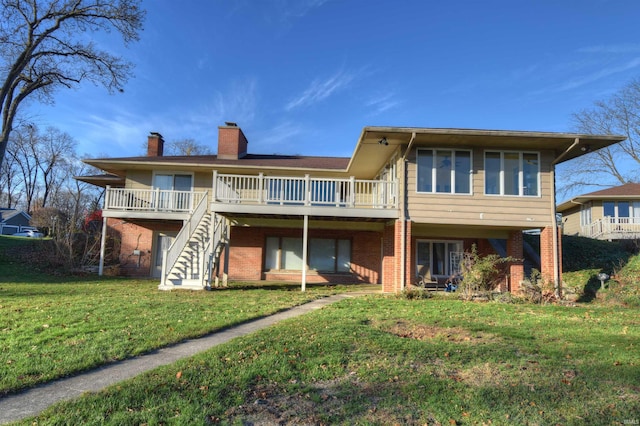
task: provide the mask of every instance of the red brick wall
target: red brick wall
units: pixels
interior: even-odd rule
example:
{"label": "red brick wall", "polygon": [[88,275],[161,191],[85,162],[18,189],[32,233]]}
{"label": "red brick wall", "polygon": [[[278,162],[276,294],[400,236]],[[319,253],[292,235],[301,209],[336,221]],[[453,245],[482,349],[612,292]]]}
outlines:
{"label": "red brick wall", "polygon": [[391,293],[396,291],[395,286],[396,279],[395,258],[396,245],[395,234],[396,226],[395,228],[395,222],[386,226],[385,226],[383,234],[383,252],[382,269],[383,267],[382,276],[382,290],[386,293]]}
{"label": "red brick wall", "polygon": [[[524,256],[523,249],[523,236],[521,230],[518,230],[509,232],[509,237],[507,240],[507,257],[512,257],[519,260],[509,263],[508,267],[509,279],[509,290],[515,294],[519,291],[521,281],[524,280],[524,267],[523,260]],[[504,290],[506,289],[502,288],[500,289]]]}
{"label": "red brick wall", "polygon": [[[181,222],[130,222],[117,218],[107,218],[107,225],[116,238],[120,238],[120,274],[126,276],[147,277],[151,275],[151,264],[153,256],[153,239],[154,231],[174,232],[179,230],[181,226]],[[134,250],[140,250],[140,256],[133,254]]]}
{"label": "red brick wall", "polygon": [[[553,226],[542,229],[540,237],[540,250],[541,272],[543,279],[550,282],[554,282],[554,265],[553,242],[553,234],[554,228]],[[562,276],[562,245],[560,233],[558,231],[558,267],[560,276]]]}
{"label": "red brick wall", "polygon": [[[265,243],[266,237],[296,237],[301,238],[303,233],[302,229],[243,227],[232,227],[230,236],[229,267],[229,280],[256,280],[265,279],[270,280],[301,281],[301,272],[288,273],[275,272],[266,274],[263,271],[264,255],[263,247]],[[309,229],[309,238],[322,238],[351,239],[351,274],[325,274],[307,273],[307,282],[319,282],[353,283],[357,282],[378,283],[380,275],[380,245],[381,233],[369,231],[321,230]]]}

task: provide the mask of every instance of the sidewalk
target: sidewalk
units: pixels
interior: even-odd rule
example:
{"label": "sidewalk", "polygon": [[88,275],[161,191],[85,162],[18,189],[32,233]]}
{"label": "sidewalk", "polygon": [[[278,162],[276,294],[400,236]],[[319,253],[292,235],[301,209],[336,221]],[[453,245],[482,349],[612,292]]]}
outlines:
{"label": "sidewalk", "polygon": [[0,424],[12,422],[36,415],[55,403],[76,398],[87,392],[95,392],[121,381],[131,378],[160,366],[170,364],[226,342],[234,338],[255,332],[285,319],[296,317],[344,299],[372,293],[373,292],[353,292],[325,297],[287,310],[198,338],[190,340],[137,357],[104,366],[72,377],[56,380],[19,393],[0,398]]}

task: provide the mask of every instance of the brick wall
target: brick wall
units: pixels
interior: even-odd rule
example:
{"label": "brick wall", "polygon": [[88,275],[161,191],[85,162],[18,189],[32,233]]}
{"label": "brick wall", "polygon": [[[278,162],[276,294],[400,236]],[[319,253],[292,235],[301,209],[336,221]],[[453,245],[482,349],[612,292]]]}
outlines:
{"label": "brick wall", "polygon": [[[554,264],[553,241],[553,236],[554,226],[543,228],[540,237],[540,248],[541,274],[544,280],[551,282],[554,282]],[[562,277],[562,252],[561,235],[558,235],[558,259],[560,259],[558,263],[559,273]]]}
{"label": "brick wall", "polygon": [[395,250],[396,245],[395,236],[395,222],[391,223],[384,227],[383,238],[382,283],[382,292],[389,293],[395,292],[396,273],[395,264]]}
{"label": "brick wall", "polygon": [[[110,233],[120,240],[120,252],[119,256],[120,266],[120,274],[126,276],[147,277],[152,275],[151,267],[153,258],[153,241],[154,231],[171,232],[178,232],[181,226],[181,222],[130,222],[115,218],[107,218],[107,224]],[[134,250],[140,250],[140,255],[134,254]]]}
{"label": "brick wall", "polygon": [[[523,249],[523,233],[519,230],[514,231],[510,231],[507,241],[507,257],[512,257],[519,260],[513,262],[509,262],[508,266],[509,282],[509,289],[512,293],[517,294],[520,288],[520,284],[524,279],[524,267],[523,260],[524,256]],[[507,290],[501,287],[501,290]]]}
{"label": "brick wall", "polygon": [[[268,280],[301,281],[301,272],[275,272],[266,274],[263,272],[264,254],[263,246],[267,237],[291,237],[302,238],[302,229],[246,227],[232,227],[230,236],[229,267],[229,280]],[[321,230],[309,229],[309,238],[324,238],[351,239],[351,265],[352,273],[324,274],[311,272],[307,272],[307,283],[320,282],[353,283],[359,282],[378,283],[380,278],[380,245],[381,233],[369,231]]]}

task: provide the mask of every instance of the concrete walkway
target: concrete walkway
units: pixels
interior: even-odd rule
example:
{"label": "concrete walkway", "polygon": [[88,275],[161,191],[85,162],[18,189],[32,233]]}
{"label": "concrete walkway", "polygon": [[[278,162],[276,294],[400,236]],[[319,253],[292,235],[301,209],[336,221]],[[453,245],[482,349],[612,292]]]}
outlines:
{"label": "concrete walkway", "polygon": [[96,392],[116,383],[131,378],[160,366],[166,365],[191,356],[237,337],[249,334],[270,326],[282,320],[299,316],[344,299],[367,294],[374,294],[374,292],[355,292],[329,296],[268,316],[198,338],[160,349],[147,354],[108,365],[71,377],[53,381],[19,393],[0,398],[0,424],[12,422],[36,415],[55,403],[76,398],[87,392]]}

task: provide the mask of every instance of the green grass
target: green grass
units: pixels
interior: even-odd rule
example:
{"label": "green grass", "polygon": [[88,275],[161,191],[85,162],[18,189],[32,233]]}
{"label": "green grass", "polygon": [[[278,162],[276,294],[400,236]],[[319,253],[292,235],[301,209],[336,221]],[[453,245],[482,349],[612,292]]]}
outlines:
{"label": "green grass", "polygon": [[[640,306],[632,304],[612,304],[599,294],[589,302],[568,306],[461,302],[452,295],[421,300],[373,296],[350,299],[228,343],[191,358],[152,371],[98,393],[55,405],[37,417],[21,424],[410,424],[636,424],[640,418]],[[363,287],[311,286],[302,294],[297,285],[238,284],[227,290],[207,292],[158,292],[154,281],[52,275],[35,262],[27,267],[6,254],[8,248],[28,253],[43,249],[34,241],[9,242],[0,237],[0,395],[140,353],[332,293]],[[624,272],[626,292],[636,288],[640,259],[633,257]],[[600,293],[612,296],[617,290],[613,285]],[[575,270],[587,279],[593,271]]]}
{"label": "green grass", "polygon": [[379,296],[368,296],[344,301],[249,336],[242,337],[181,362],[155,370],[101,392],[52,407],[36,419],[23,424],[41,424],[248,424],[253,421],[263,424],[461,424],[622,424],[640,419],[640,313],[639,309],[598,307],[570,307],[463,302],[452,299],[409,300]]}
{"label": "green grass", "polygon": [[[43,242],[22,239],[0,238],[0,355],[0,395],[15,391],[115,361],[138,355],[174,343],[279,311],[326,295],[365,288],[378,289],[378,286],[320,286],[308,285],[304,294],[296,284],[260,284],[236,283],[225,289],[206,291],[184,291],[164,292],[157,290],[158,280],[139,280],[108,278],[100,279],[95,276],[69,276],[49,273],[46,269],[24,263],[24,253],[37,253]],[[8,249],[22,253],[18,261],[7,253]]]}

